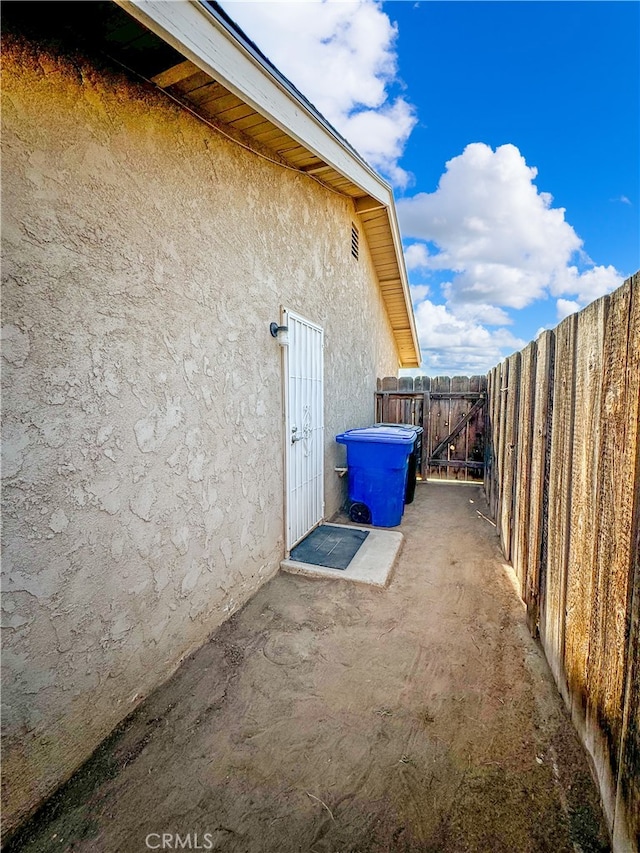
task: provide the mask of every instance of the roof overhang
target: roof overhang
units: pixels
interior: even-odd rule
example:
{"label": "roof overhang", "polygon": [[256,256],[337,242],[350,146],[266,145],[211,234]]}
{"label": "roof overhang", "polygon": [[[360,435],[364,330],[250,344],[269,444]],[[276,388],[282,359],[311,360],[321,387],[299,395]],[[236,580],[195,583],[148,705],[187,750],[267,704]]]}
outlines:
{"label": "roof overhang", "polygon": [[367,240],[399,354],[400,367],[417,367],[420,363],[420,351],[392,189],[360,156],[246,37],[216,4],[197,0],[114,0],[141,24],[173,48],[184,60],[153,75],[152,82],[195,113],[246,144],[303,173],[352,200]]}

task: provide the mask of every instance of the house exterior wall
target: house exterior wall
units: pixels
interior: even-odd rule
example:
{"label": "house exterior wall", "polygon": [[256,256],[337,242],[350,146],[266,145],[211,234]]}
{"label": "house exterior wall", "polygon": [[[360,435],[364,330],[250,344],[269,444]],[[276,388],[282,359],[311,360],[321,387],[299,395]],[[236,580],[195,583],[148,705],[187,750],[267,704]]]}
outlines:
{"label": "house exterior wall", "polygon": [[4,431],[3,762],[5,827],[12,828],[79,765],[105,736],[196,647],[277,571],[284,549],[281,351],[267,330],[283,305],[325,328],[326,516],[343,503],[345,483],[332,470],[344,460],[334,434],[372,421],[376,376],[396,372],[398,356],[365,244],[356,262],[350,254],[351,222],[357,222],[351,202],[308,178],[246,151],[150,88],[80,56],[64,56],[6,33],[3,48],[3,399]]}

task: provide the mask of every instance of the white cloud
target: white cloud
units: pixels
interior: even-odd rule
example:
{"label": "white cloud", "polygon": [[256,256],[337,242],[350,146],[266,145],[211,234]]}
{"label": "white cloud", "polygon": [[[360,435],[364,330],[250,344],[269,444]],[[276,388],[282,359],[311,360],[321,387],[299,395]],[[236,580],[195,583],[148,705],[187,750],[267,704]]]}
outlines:
{"label": "white cloud", "polygon": [[223,0],[222,4],[229,14],[269,58],[359,152],[362,156],[399,186],[405,187],[410,176],[397,164],[416,121],[414,109],[402,96],[391,97],[388,90],[397,80],[396,27],[382,10],[380,3],[370,0],[351,2],[344,0],[299,0],[295,2],[247,2],[240,0]]}
{"label": "white cloud", "polygon": [[411,176],[397,164],[402,154],[407,140],[416,122],[413,108],[403,98],[398,98],[392,103],[386,104],[377,110],[365,110],[351,113],[338,121],[336,126],[370,164],[379,169],[397,186],[405,188]]}
{"label": "white cloud", "polygon": [[509,354],[525,346],[527,342],[515,337],[508,329],[501,328],[491,331],[476,321],[462,318],[451,312],[447,306],[434,304],[428,299],[419,304],[416,310],[416,323],[422,345],[423,369],[430,374],[484,374],[503,358],[505,349]]}
{"label": "white cloud", "polygon": [[510,144],[498,147],[495,151],[483,143],[474,143],[467,146],[462,154],[450,160],[435,193],[421,193],[397,203],[403,235],[435,243],[441,251],[428,255],[427,266],[435,270],[450,270],[455,273],[443,291],[449,306],[464,306],[468,317],[474,304],[478,305],[476,316],[486,315],[487,306],[522,309],[551,292],[555,296],[575,296],[582,305],[620,285],[624,281],[613,267],[595,267],[581,272],[569,262],[582,248],[582,241],[565,218],[565,209],[552,207],[552,196],[538,190],[534,183],[538,170],[527,165],[518,148]]}
{"label": "white cloud", "polygon": [[482,303],[477,303],[464,303],[453,306],[456,317],[465,320],[475,320],[491,326],[511,325],[513,321],[510,315],[504,310],[498,306]]}
{"label": "white cloud", "polygon": [[420,302],[428,296],[430,292],[430,287],[426,285],[420,284],[415,285],[410,285],[410,289],[412,298],[414,305]]}
{"label": "white cloud", "polygon": [[606,266],[595,266],[581,273],[573,266],[568,267],[559,273],[551,288],[551,292],[555,295],[566,294],[574,295],[581,307],[606,294],[611,292],[622,284],[624,279],[612,265]]}
{"label": "white cloud", "polygon": [[558,299],[556,303],[557,317],[559,322],[581,309],[581,305],[575,301],[562,299]]}
{"label": "white cloud", "polygon": [[428,268],[429,264],[429,254],[427,246],[422,243],[414,243],[407,247],[404,254],[407,270],[411,271]]}

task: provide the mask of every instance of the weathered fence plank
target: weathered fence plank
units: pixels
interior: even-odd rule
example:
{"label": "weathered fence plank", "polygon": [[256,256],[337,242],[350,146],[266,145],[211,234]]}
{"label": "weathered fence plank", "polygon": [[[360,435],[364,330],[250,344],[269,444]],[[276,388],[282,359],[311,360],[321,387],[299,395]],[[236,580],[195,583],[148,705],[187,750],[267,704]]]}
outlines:
{"label": "weathered fence plank", "polygon": [[572,451],[574,423],[576,314],[574,314],[564,320],[556,329],[555,377],[554,388],[549,483],[547,566],[544,630],[541,635],[547,657],[558,686],[564,698],[568,700],[566,681],[563,665],[564,650],[567,564],[569,540],[569,515],[571,496]]}
{"label": "weathered fence plank", "polygon": [[[432,378],[428,422],[428,438],[427,442],[428,458],[432,457],[433,451],[441,440],[448,434],[451,417],[451,400],[446,397],[434,397],[433,394],[448,394],[451,390],[451,380],[449,376]],[[447,468],[442,469],[444,474],[439,467],[429,466],[427,470],[427,476],[447,478]]]}
{"label": "weathered fence plank", "polygon": [[503,494],[505,486],[505,450],[506,422],[507,408],[506,403],[508,390],[509,370],[509,361],[505,359],[500,366],[500,381],[498,407],[498,416],[496,450],[497,452],[497,473],[499,486],[498,491],[495,516],[497,524],[501,526],[502,512]]}
{"label": "weathered fence plank", "polygon": [[511,559],[514,505],[514,488],[516,472],[516,451],[518,428],[518,420],[520,365],[521,358],[520,353],[515,353],[507,359],[508,368],[507,387],[502,389],[506,399],[503,404],[504,410],[503,471],[502,475],[503,485],[501,496],[500,519],[500,534],[503,551],[507,559]]}
{"label": "weathered fence plank", "polygon": [[[539,632],[549,664],[579,733],[593,760],[616,853],[636,852],[640,843],[640,274],[636,275],[610,296],[601,299],[561,323],[555,331],[546,332],[522,352],[519,378],[513,355],[488,374],[491,459],[484,480],[506,557],[511,557],[522,587],[530,631]],[[514,421],[511,390],[518,387]],[[515,511],[510,514],[511,496],[515,496]]]}
{"label": "weathered fence plank", "polygon": [[494,456],[492,462],[492,475],[493,479],[492,498],[490,507],[493,518],[497,518],[501,489],[502,477],[501,432],[502,416],[501,403],[505,400],[502,392],[503,374],[503,367],[500,363],[494,369],[493,387],[494,391],[493,397],[489,399],[492,425],[492,440]]}
{"label": "weathered fence plank", "polygon": [[623,721],[613,833],[614,850],[625,850],[629,839],[635,839],[640,848],[640,278],[637,274],[631,281],[631,299],[627,359],[629,418],[633,418],[633,408],[636,410],[635,432],[633,428],[633,420],[629,421],[630,430],[626,437],[629,447],[629,462],[632,455],[630,449],[634,443],[636,448],[635,470],[630,483],[633,490],[632,525],[630,540],[631,576],[628,615],[628,635],[627,670],[624,690]]}
{"label": "weathered fence plank", "polygon": [[543,561],[543,542],[545,549],[544,563],[546,567],[547,512],[545,506],[545,474],[548,482],[547,446],[551,431],[550,425],[551,400],[553,388],[553,366],[554,332],[546,331],[537,339],[534,381],[535,392],[533,406],[532,441],[530,483],[530,509],[527,563],[528,569],[524,599],[527,606],[527,619],[529,629],[533,636],[539,636],[539,616],[541,601],[543,580],[546,574],[541,572],[541,565]]}
{"label": "weathered fence plank", "polygon": [[495,374],[495,367],[487,374],[487,408],[485,422],[486,437],[485,440],[485,458],[484,479],[483,483],[488,506],[491,510],[494,480],[493,471],[493,448],[492,425],[492,416],[491,405],[493,398],[493,393]]}
{"label": "weathered fence plank", "polygon": [[528,570],[528,544],[530,533],[531,462],[533,438],[533,426],[534,386],[537,345],[534,340],[521,353],[517,439],[515,459],[514,506],[512,549],[512,563],[519,581],[521,597],[525,600]]}
{"label": "weathered fence plank", "polygon": [[468,442],[469,450],[467,458],[472,461],[484,464],[485,460],[485,447],[487,435],[487,421],[488,417],[487,398],[487,376],[478,377],[474,376],[469,378],[469,391],[476,393],[484,394],[484,404],[477,412],[473,419],[469,421],[468,430]]}
{"label": "weathered fence plank", "polygon": [[[628,655],[620,755],[613,829],[614,850],[628,850],[628,839],[640,839],[640,489],[636,489],[635,525],[636,531],[633,541],[635,553],[631,601],[629,611],[630,619]],[[639,451],[636,472],[636,482],[640,482],[640,453]]]}
{"label": "weathered fence plank", "polygon": [[392,378],[378,379],[378,390],[375,396],[375,414],[377,422],[402,423],[422,426],[424,418],[425,395],[421,390],[415,391],[412,377],[403,377],[404,390],[397,389],[389,390],[382,390],[385,385],[392,385],[386,380]]}
{"label": "weathered fence plank", "polygon": [[[468,444],[468,430],[464,429],[452,440],[445,458],[456,461],[463,461],[467,458]],[[452,398],[450,410],[449,432],[460,423],[471,405],[462,398]],[[469,391],[469,377],[455,376],[451,380],[451,390],[454,394]],[[447,477],[453,479],[467,479],[467,468],[448,468]]]}
{"label": "weathered fence plank", "polygon": [[569,541],[566,574],[566,614],[564,660],[573,721],[583,737],[586,711],[586,675],[589,651],[590,625],[594,582],[593,573],[595,562],[595,527],[598,508],[599,483],[600,425],[603,350],[608,297],[591,304],[577,316],[574,421],[575,425],[571,450],[571,501],[568,510]]}
{"label": "weathered fence plank", "polygon": [[599,467],[600,496],[596,528],[595,584],[591,622],[589,660],[587,676],[587,739],[598,773],[604,781],[607,793],[603,798],[604,809],[613,820],[615,782],[618,770],[623,719],[622,714],[627,667],[630,594],[631,590],[633,517],[636,468],[636,446],[638,439],[638,401],[640,394],[640,369],[637,353],[630,350],[631,341],[638,347],[638,337],[631,324],[631,281],[611,295],[604,339],[603,378],[600,418],[601,449]]}

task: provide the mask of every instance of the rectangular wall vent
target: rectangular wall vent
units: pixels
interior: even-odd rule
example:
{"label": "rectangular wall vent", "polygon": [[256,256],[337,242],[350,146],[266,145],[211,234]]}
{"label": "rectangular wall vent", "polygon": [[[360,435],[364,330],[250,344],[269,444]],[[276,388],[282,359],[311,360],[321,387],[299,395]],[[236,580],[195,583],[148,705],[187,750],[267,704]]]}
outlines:
{"label": "rectangular wall vent", "polygon": [[351,253],[353,257],[357,260],[359,255],[359,233],[357,227],[352,223],[351,240]]}

